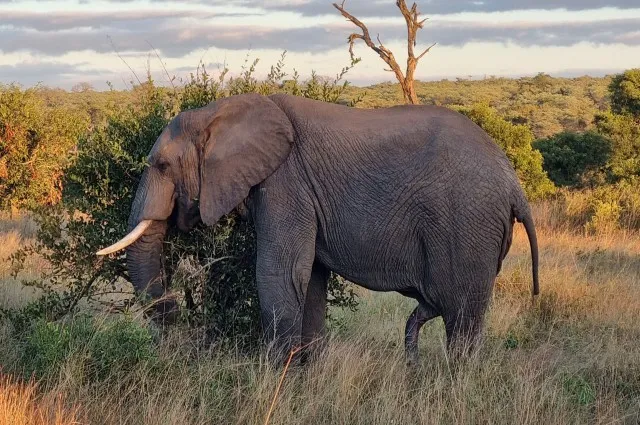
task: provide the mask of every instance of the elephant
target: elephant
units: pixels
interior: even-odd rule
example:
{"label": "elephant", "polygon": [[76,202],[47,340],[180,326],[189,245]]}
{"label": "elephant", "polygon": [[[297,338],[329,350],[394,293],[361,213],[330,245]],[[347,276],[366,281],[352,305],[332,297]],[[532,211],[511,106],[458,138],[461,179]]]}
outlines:
{"label": "elephant", "polygon": [[430,318],[443,317],[448,348],[474,345],[482,334],[483,321],[497,275],[510,248],[515,220],[523,224],[530,243],[534,297],[539,293],[537,240],[531,210],[512,164],[486,132],[462,114],[440,106],[408,105],[377,109],[359,109],[283,94],[240,94],[217,100],[201,108],[185,111],[174,117],[153,145],[133,202],[129,220],[130,233],[121,241],[98,253],[104,255],[126,247],[127,266],[135,289],[159,300],[153,311],[156,316],[170,321],[177,309],[174,294],[163,284],[162,245],[169,224],[187,232],[201,222],[210,227],[240,204],[246,204],[253,221],[257,239],[256,278],[263,329],[267,345],[284,352],[324,336],[329,272],[374,291],[394,291],[418,301],[406,324],[405,347],[408,358],[417,359],[419,330]]}

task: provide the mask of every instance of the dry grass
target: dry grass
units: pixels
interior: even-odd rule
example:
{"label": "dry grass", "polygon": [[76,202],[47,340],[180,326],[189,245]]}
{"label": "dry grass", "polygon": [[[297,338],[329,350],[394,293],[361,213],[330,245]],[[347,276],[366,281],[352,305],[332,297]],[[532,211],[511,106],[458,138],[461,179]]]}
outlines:
{"label": "dry grass", "polygon": [[10,257],[20,248],[33,242],[37,229],[36,224],[26,215],[17,214],[13,216],[7,213],[0,212],[0,305],[6,307],[15,307],[21,305],[35,297],[36,291],[31,288],[26,288],[21,285],[20,280],[25,279],[36,278],[46,265],[40,258],[32,257],[28,259],[25,270],[15,279],[11,274],[11,262]]}
{"label": "dry grass", "polygon": [[77,409],[66,407],[62,396],[51,392],[42,396],[38,395],[37,388],[33,382],[27,383],[20,383],[9,377],[0,377],[0,425],[74,425],[84,423],[79,421]]}
{"label": "dry grass", "polygon": [[[395,294],[378,294],[362,291],[360,312],[332,312],[331,335],[320,358],[307,367],[289,369],[270,424],[609,424],[640,424],[640,236],[620,231],[596,236],[542,227],[538,230],[541,250],[541,295],[537,305],[531,306],[529,249],[523,230],[518,225],[512,249],[498,280],[491,310],[487,318],[485,342],[479,352],[467,362],[454,368],[445,357],[443,325],[439,318],[427,324],[421,334],[421,365],[416,369],[405,368],[402,345],[404,322],[414,305],[412,301]],[[88,383],[71,359],[39,393],[43,400],[53,400],[60,393],[84,415],[82,424],[263,424],[282,371],[267,364],[260,355],[244,356],[231,347],[199,348],[185,332],[175,329],[159,346],[160,363],[143,365],[132,374],[115,374],[101,382]],[[0,361],[10,362],[16,353],[0,346]]]}

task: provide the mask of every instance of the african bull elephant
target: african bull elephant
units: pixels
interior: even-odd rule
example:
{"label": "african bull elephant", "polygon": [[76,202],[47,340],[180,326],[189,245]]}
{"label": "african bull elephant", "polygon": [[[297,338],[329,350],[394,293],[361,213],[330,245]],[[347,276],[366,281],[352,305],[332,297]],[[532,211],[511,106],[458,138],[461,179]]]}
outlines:
{"label": "african bull elephant", "polygon": [[445,108],[430,106],[402,106],[373,110],[356,109],[282,94],[267,96],[246,93],[215,101],[207,106],[178,114],[160,135],[148,157],[149,164],[138,187],[129,221],[131,233],[100,255],[127,247],[127,263],[135,289],[166,300],[155,307],[161,318],[175,310],[175,302],[161,280],[162,245],[170,216],[175,213],[177,227],[186,232],[201,220],[209,226],[247,199],[257,238],[256,277],[265,336],[284,350],[323,334],[329,270],[373,291],[396,291],[419,302],[407,323],[405,344],[409,357],[416,358],[419,328],[432,317],[443,317],[449,348],[456,342],[473,342],[479,334],[496,276],[510,247],[515,219],[524,224],[531,247],[534,295],[538,293],[538,247],[529,205],[509,160],[484,131],[464,116]]}

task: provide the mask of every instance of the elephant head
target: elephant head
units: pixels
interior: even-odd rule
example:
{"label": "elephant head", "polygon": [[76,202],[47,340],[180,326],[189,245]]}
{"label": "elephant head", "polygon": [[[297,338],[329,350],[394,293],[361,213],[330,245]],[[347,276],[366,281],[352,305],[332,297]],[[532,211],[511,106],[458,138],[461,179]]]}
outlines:
{"label": "elephant head", "polygon": [[188,231],[201,220],[208,225],[212,225],[242,202],[247,197],[252,186],[259,184],[278,168],[287,157],[292,147],[294,132],[291,123],[283,111],[267,97],[254,94],[245,94],[218,100],[203,108],[182,112],[165,128],[155,143],[148,157],[148,166],[142,176],[133,202],[129,219],[129,234],[115,244],[98,252],[98,255],[104,255],[126,248],[129,274],[136,292],[149,294],[155,302],[152,312],[156,320],[173,321],[177,309],[175,299],[169,291],[165,294],[162,261],[162,245],[168,226],[169,218],[173,216],[180,230]]}

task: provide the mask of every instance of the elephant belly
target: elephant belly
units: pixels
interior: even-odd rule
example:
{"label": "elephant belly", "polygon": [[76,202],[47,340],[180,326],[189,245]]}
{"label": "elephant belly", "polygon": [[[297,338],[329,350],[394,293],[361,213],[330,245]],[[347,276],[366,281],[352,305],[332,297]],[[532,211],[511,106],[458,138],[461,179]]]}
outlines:
{"label": "elephant belly", "polygon": [[411,292],[419,291],[423,280],[425,259],[420,254],[420,242],[418,237],[412,236],[401,237],[396,235],[377,236],[374,230],[364,233],[353,233],[344,228],[334,240],[319,237],[316,246],[316,256],[317,260],[336,273],[348,280],[373,291],[388,291]]}

